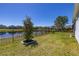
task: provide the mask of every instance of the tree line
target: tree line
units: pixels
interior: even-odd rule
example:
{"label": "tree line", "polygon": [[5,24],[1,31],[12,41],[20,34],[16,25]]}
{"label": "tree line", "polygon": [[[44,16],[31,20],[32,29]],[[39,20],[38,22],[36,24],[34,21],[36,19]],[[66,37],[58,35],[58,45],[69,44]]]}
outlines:
{"label": "tree line", "polygon": [[22,26],[18,26],[12,25],[8,26],[1,24],[0,27],[0,29],[22,29],[24,27]]}
{"label": "tree line", "polygon": [[[32,36],[33,32],[33,31],[37,31],[48,32],[52,32],[57,31],[57,32],[70,31],[72,30],[72,25],[70,25],[66,26],[66,25],[68,22],[68,17],[66,16],[58,16],[54,22],[54,25],[50,27],[44,26],[46,27],[39,26],[35,26],[34,28],[32,21],[31,23],[31,18],[29,17],[25,17],[27,18],[23,21],[23,25],[25,26],[19,26],[9,25],[11,26],[2,25],[1,23],[0,28],[1,29],[11,29],[8,31],[4,30],[6,31],[3,30],[2,32],[0,29],[0,33],[1,35],[7,32],[11,34],[13,38],[12,41],[13,43],[14,41],[14,34],[17,32],[24,32],[24,37],[26,40],[27,42],[27,40],[32,39],[33,35]],[[23,29],[24,30],[19,30],[19,29]],[[15,30],[16,29],[18,30]],[[10,30],[11,30],[11,31],[10,32]]]}
{"label": "tree line", "polygon": [[[67,25],[66,27],[66,23],[67,24],[69,19],[68,18],[67,16],[59,16],[55,19],[54,24],[54,25],[50,27],[44,26],[45,27],[39,26],[37,26],[33,27],[34,31],[41,30],[48,30],[52,29],[54,31],[66,31],[70,30],[68,31],[72,30],[72,25]],[[21,25],[17,26],[13,25],[8,26],[1,24],[0,27],[0,29],[23,29],[24,26],[19,26]]]}

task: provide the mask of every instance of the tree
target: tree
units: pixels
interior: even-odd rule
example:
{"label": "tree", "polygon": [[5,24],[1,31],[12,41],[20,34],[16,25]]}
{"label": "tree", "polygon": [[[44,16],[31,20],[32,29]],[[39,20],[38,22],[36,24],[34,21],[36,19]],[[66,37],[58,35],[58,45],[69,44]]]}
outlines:
{"label": "tree", "polygon": [[64,31],[64,28],[66,24],[68,21],[68,17],[66,16],[58,16],[56,19],[55,23],[55,27],[57,31]]}
{"label": "tree", "polygon": [[23,26],[18,26],[20,25],[16,26],[16,29],[23,29]]}
{"label": "tree", "polygon": [[28,40],[32,40],[33,36],[32,33],[33,35],[33,23],[31,22],[31,18],[30,17],[26,17],[24,21],[24,39],[25,37],[26,41]]}
{"label": "tree", "polygon": [[16,26],[12,25],[8,26],[8,29],[16,29]]}
{"label": "tree", "polygon": [[7,26],[6,25],[2,25],[1,23],[0,28],[1,29],[7,29]]}

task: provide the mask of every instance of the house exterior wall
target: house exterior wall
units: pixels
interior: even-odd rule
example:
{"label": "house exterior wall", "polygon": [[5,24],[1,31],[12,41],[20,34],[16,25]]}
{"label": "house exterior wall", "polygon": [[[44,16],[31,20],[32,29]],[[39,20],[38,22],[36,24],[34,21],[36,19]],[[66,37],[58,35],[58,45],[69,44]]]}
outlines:
{"label": "house exterior wall", "polygon": [[79,3],[75,3],[74,6],[74,20],[76,21],[79,15]]}

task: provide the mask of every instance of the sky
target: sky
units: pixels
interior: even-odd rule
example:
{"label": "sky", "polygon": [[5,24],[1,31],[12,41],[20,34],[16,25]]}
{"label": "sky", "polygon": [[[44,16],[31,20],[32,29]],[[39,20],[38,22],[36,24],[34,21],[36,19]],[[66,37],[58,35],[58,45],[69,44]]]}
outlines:
{"label": "sky", "polygon": [[14,25],[23,25],[23,21],[27,15],[28,16],[31,17],[31,21],[33,22],[34,26],[50,26],[54,25],[54,21],[56,20],[56,17],[61,16],[68,16],[68,24],[72,24],[72,20],[74,11],[74,4],[68,3],[15,3],[17,4],[13,3],[0,3],[0,24],[7,25],[5,26]]}

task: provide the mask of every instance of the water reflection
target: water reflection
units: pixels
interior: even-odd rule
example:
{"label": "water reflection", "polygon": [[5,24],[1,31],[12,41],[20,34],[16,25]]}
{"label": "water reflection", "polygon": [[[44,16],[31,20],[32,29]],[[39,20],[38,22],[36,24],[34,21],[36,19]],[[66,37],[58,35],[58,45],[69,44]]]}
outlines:
{"label": "water reflection", "polygon": [[[10,33],[0,33],[0,39],[5,38],[11,38],[12,36],[12,34]],[[33,32],[33,35],[41,35],[45,33],[39,31],[37,32]],[[22,33],[16,33],[15,32],[14,37],[18,36],[22,36],[24,34]]]}
{"label": "water reflection", "polygon": [[[3,38],[11,38],[12,36],[12,34],[8,33],[4,33],[6,34],[0,34],[0,39]],[[14,37],[22,35],[22,33],[16,33],[15,32]]]}

